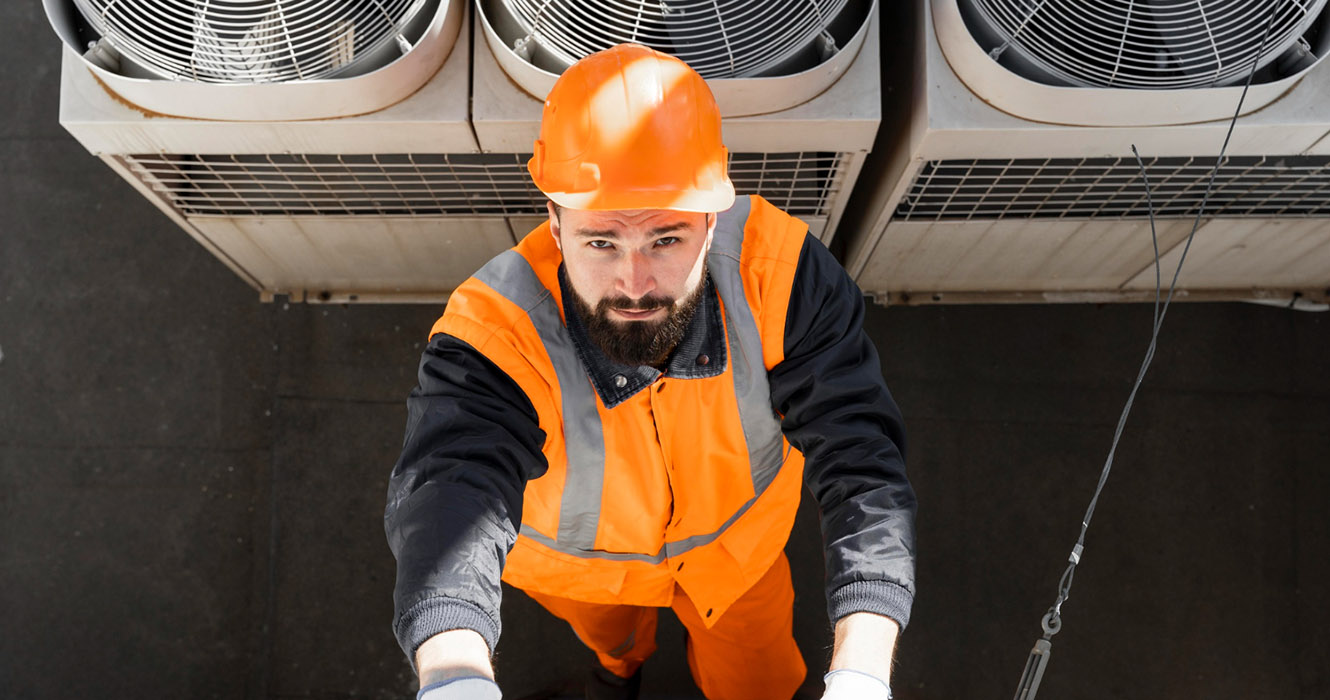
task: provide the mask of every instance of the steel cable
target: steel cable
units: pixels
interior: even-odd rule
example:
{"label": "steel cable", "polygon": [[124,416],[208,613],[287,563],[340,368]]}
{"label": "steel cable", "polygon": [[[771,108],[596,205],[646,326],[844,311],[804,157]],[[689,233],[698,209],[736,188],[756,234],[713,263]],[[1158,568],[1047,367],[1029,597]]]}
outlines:
{"label": "steel cable", "polygon": [[1133,404],[1157,349],[1158,336],[1168,309],[1174,297],[1180,273],[1198,229],[1248,90],[1257,69],[1258,60],[1275,18],[1272,12],[1245,83],[1187,239],[1171,280],[1168,294],[1161,304],[1161,277],[1159,248],[1148,175],[1136,147],[1131,145],[1144,181],[1149,212],[1156,278],[1156,289],[1151,337],[1146,353],[1116,426],[1109,453],[1083,520],[1079,535],[1068,558],[1069,563],[1060,580],[1056,600],[1040,622],[1045,634],[1036,643],[1030,654],[1015,696],[1015,700],[1034,700],[1051,652],[1051,638],[1061,630],[1061,607],[1069,598],[1075,570],[1082,557],[1086,535],[1100,496],[1110,474],[1118,445]]}

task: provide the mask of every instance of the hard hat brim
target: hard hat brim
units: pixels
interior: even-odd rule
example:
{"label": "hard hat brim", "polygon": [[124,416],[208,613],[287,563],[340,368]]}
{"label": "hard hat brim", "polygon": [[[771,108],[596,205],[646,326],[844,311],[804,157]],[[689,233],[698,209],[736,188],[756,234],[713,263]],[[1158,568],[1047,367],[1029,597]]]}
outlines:
{"label": "hard hat brim", "polygon": [[548,198],[562,207],[580,210],[605,211],[649,209],[659,209],[705,213],[713,213],[727,210],[733,205],[736,195],[732,184],[728,179],[715,188],[707,190],[647,191],[621,191],[611,194],[603,192],[561,192],[543,191]]}

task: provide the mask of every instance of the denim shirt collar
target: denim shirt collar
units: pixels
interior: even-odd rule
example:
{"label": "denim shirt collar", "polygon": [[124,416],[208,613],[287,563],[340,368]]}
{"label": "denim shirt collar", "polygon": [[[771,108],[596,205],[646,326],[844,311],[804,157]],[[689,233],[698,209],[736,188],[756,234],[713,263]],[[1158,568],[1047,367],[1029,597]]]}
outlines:
{"label": "denim shirt collar", "polygon": [[568,301],[573,293],[566,277],[564,266],[560,265],[558,275],[566,324],[582,364],[606,408],[614,408],[654,382],[661,376],[684,379],[706,378],[722,374],[726,368],[727,352],[724,327],[720,313],[719,300],[709,276],[703,280],[702,302],[698,306],[683,338],[668,359],[664,373],[650,365],[630,366],[611,361],[588,336],[582,320]]}

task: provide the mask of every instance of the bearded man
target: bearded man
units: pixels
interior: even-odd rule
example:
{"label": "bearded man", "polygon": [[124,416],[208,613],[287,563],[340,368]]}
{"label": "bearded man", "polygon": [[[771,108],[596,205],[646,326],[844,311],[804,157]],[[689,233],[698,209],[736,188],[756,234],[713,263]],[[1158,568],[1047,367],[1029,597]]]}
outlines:
{"label": "bearded man", "polygon": [[642,664],[653,651],[658,608],[671,607],[686,629],[689,667],[700,689],[710,700],[787,700],[799,689],[807,670],[792,633],[792,575],[784,551],[804,483],[819,501],[825,545],[828,611],[835,630],[824,700],[886,700],[896,637],[907,623],[914,594],[914,496],[904,471],[902,422],[880,373],[877,352],[862,330],[863,295],[804,224],[755,195],[735,198],[715,100],[701,77],[677,59],[637,45],[623,45],[591,55],[566,70],[547,98],[529,172],[548,200],[548,221],[459,286],[433,329],[411,397],[405,446],[391,478],[385,524],[397,567],[395,634],[419,673],[422,700],[499,699],[490,657],[500,634],[500,579],[524,591],[572,628],[597,657],[586,687],[590,699],[638,698]]}

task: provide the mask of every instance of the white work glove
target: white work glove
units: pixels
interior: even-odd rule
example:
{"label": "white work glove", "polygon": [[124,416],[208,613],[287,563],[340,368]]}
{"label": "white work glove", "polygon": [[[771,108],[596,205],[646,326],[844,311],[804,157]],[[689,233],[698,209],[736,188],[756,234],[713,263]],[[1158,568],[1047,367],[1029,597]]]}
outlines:
{"label": "white work glove", "polygon": [[828,673],[824,676],[825,690],[822,700],[891,700],[890,688],[885,682],[872,675],[848,669],[840,669]]}
{"label": "white work glove", "polygon": [[421,688],[417,695],[417,700],[502,700],[502,695],[499,686],[494,682],[481,676],[455,678]]}

